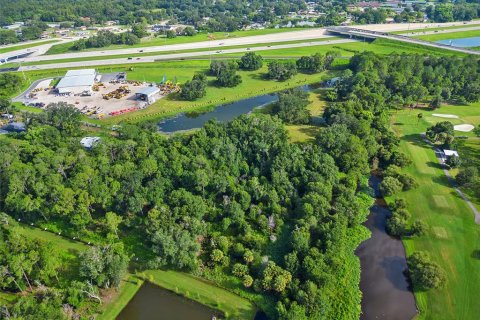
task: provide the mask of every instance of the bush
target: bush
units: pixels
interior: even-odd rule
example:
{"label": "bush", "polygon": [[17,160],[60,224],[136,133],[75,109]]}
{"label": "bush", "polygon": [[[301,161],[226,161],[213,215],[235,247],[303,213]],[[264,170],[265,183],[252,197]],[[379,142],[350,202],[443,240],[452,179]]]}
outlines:
{"label": "bush", "polygon": [[425,252],[414,252],[411,256],[407,258],[408,272],[411,280],[415,287],[420,290],[428,290],[433,288],[437,288],[443,285],[446,278],[444,270],[437,264],[431,261],[429,255]]}
{"label": "bush", "polygon": [[479,173],[478,168],[471,166],[460,169],[460,170],[456,177],[456,180],[459,185],[467,185],[472,183],[478,179],[479,175]]}
{"label": "bush", "polygon": [[384,178],[380,185],[380,192],[385,196],[390,196],[399,192],[403,189],[403,185],[398,179],[394,177],[389,176],[385,178]]}
{"label": "bush", "polygon": [[458,168],[456,167],[460,166],[460,158],[458,156],[452,155],[453,156],[448,156],[445,162],[446,165],[450,168]]}

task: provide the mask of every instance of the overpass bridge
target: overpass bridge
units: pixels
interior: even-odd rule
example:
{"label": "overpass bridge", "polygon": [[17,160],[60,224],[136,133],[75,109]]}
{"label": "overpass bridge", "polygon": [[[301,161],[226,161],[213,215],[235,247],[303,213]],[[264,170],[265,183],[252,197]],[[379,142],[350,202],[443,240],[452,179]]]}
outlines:
{"label": "overpass bridge", "polygon": [[465,48],[456,47],[448,45],[437,43],[427,41],[396,34],[392,34],[385,32],[360,29],[349,27],[343,27],[339,26],[337,27],[329,27],[325,28],[328,33],[339,35],[349,36],[350,38],[375,39],[380,38],[414,44],[454,51],[469,54],[476,55],[480,55],[480,51],[477,51]]}
{"label": "overpass bridge", "polygon": [[30,55],[36,51],[30,51],[6,53],[2,55],[0,55],[0,65],[5,64],[10,61],[22,58],[24,58]]}

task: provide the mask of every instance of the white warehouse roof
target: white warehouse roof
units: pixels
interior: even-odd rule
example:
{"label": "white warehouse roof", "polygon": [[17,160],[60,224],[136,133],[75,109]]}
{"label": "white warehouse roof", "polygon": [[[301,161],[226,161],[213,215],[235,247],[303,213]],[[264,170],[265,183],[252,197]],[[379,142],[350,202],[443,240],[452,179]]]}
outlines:
{"label": "white warehouse roof", "polygon": [[142,89],[135,93],[138,95],[144,95],[150,97],[160,92],[160,90],[158,87],[154,86],[150,87],[146,87]]}
{"label": "white warehouse roof", "polygon": [[85,90],[81,87],[92,87],[95,81],[96,73],[95,69],[83,69],[79,70],[71,70],[67,71],[66,75],[60,80],[56,87],[60,92],[68,90],[61,90],[68,88],[73,88],[71,89],[77,88],[80,90]]}
{"label": "white warehouse roof", "polygon": [[79,76],[88,75],[96,75],[96,73],[95,69],[81,69],[79,70],[70,70],[66,73],[65,77]]}
{"label": "white warehouse roof", "polygon": [[458,152],[453,150],[449,150],[445,149],[446,150],[443,150],[445,155],[448,156],[454,156],[459,157],[459,156]]}

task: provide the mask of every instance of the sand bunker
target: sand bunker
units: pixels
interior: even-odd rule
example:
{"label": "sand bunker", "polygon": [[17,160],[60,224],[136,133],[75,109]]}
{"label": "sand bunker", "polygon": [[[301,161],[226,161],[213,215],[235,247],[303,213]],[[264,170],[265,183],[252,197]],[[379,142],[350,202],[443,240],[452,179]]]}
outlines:
{"label": "sand bunker", "polygon": [[454,128],[455,131],[465,132],[469,132],[473,130],[474,128],[474,126],[470,124],[464,124],[460,125],[455,125]]}
{"label": "sand bunker", "polygon": [[449,114],[432,114],[432,116],[446,118],[458,119],[459,117],[455,115]]}

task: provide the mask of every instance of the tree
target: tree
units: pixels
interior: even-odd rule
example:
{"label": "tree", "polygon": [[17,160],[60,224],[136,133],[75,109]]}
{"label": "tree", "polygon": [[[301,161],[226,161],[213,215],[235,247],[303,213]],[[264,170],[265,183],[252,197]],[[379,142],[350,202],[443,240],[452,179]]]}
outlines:
{"label": "tree", "polygon": [[184,35],[189,36],[194,36],[196,33],[195,29],[193,27],[189,26],[187,26],[183,31]]}
{"label": "tree", "polygon": [[251,71],[260,69],[263,65],[263,58],[259,55],[258,55],[254,52],[248,52],[243,56],[241,57],[239,65],[240,68],[245,70],[249,70]]}
{"label": "tree", "polygon": [[478,135],[476,136],[480,137],[480,125],[478,125],[473,131],[475,135]]}
{"label": "tree", "polygon": [[431,260],[427,252],[417,251],[407,258],[408,271],[410,278],[417,289],[422,290],[428,290],[433,288],[437,288],[443,285],[446,279],[445,273],[443,269],[437,264],[431,261]]}
{"label": "tree", "polygon": [[431,101],[429,105],[431,109],[436,109],[440,107],[442,103],[442,97],[440,95],[436,95]]}
{"label": "tree", "polygon": [[461,162],[459,157],[454,155],[450,155],[452,156],[447,156],[446,161],[445,159],[445,164],[450,168],[455,168],[459,167]]}
{"label": "tree", "polygon": [[119,216],[113,212],[107,212],[105,216],[105,224],[108,231],[116,236],[118,236],[118,227],[121,223],[123,219],[121,218],[123,217]]}
{"label": "tree", "polygon": [[166,33],[166,38],[171,39],[175,38],[177,37],[177,33],[175,31],[171,30],[167,30]]}
{"label": "tree", "polygon": [[436,124],[428,128],[426,132],[426,137],[431,141],[435,143],[439,142],[445,146],[449,146],[453,142],[454,138],[454,131],[453,124],[448,121],[444,121]]}
{"label": "tree", "polygon": [[325,68],[325,57],[318,53],[315,54],[311,56],[303,56],[295,62],[298,69],[302,70],[309,73],[316,73],[324,70]]}
{"label": "tree", "polygon": [[308,98],[308,94],[300,89],[296,89],[292,90],[289,90],[279,93],[279,100],[274,104],[272,109],[272,113],[276,115],[285,122],[291,124],[305,124],[310,122],[310,113],[307,107],[309,103]]}
{"label": "tree", "polygon": [[217,84],[223,87],[234,87],[241,83],[242,81],[241,76],[236,74],[236,70],[233,67],[229,66],[228,67],[220,69],[217,75]]}
{"label": "tree", "polygon": [[180,97],[184,100],[192,101],[200,98],[205,96],[206,92],[207,81],[207,77],[203,74],[196,74],[191,81],[187,81],[185,84],[181,85]]}
{"label": "tree", "polygon": [[297,73],[296,63],[289,61],[285,62],[273,61],[268,64],[268,72],[267,76],[271,79],[275,79],[280,81],[284,81],[290,79],[291,77]]}
{"label": "tree", "polygon": [[401,182],[396,178],[394,177],[388,176],[383,179],[380,185],[380,189],[381,193],[385,196],[390,196],[398,193],[402,190],[403,186]]}
{"label": "tree", "polygon": [[142,23],[135,23],[137,24],[133,24],[132,27],[131,33],[138,37],[138,38],[142,38],[148,35],[148,33],[146,30],[146,26]]}
{"label": "tree", "polygon": [[292,279],[290,272],[284,270],[273,262],[269,262],[264,270],[262,274],[262,283],[263,289],[268,291],[271,290],[278,292],[283,292]]}
{"label": "tree", "polygon": [[412,235],[419,236],[425,235],[428,229],[428,225],[424,222],[420,220],[416,220],[412,225],[412,229],[411,231]]}

